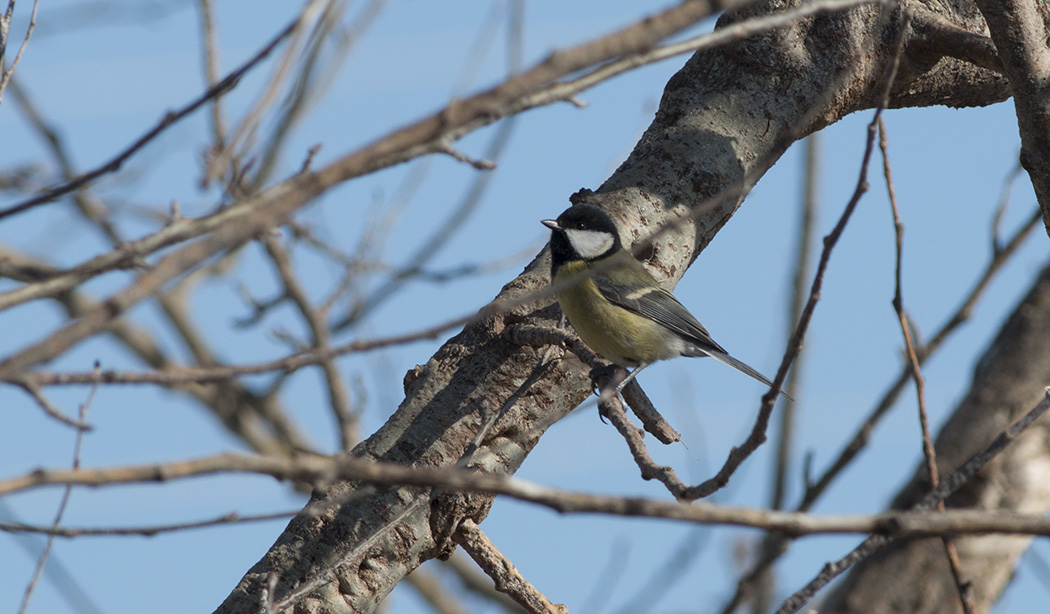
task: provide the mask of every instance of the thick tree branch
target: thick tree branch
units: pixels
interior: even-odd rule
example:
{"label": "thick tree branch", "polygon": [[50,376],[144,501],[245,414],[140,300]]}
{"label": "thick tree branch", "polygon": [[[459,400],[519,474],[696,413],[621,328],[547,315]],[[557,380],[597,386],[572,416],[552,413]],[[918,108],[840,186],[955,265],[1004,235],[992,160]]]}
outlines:
{"label": "thick tree branch", "polygon": [[1045,3],[1039,3],[1034,0],[975,0],[986,20],[1003,65],[1003,72],[1009,80],[1017,115],[1022,146],[1021,163],[1028,172],[1043,213],[1044,224],[1050,235],[1050,47],[1047,42],[1050,11]]}
{"label": "thick tree branch", "polygon": [[[599,190],[576,197],[602,206],[617,218],[629,245],[640,241],[678,219],[652,242],[649,269],[670,288],[733,213],[746,191],[793,141],[856,110],[873,108],[881,98],[898,21],[885,16],[880,7],[866,7],[799,21],[795,25],[697,53],[669,83],[654,121],[629,158]],[[472,467],[481,473],[513,473],[547,427],[580,403],[591,392],[587,366],[570,355],[543,370],[543,350],[509,342],[504,332],[521,322],[552,326],[558,317],[547,299],[474,321],[406,379],[406,399],[387,424],[354,451],[356,456],[423,467],[442,466],[457,462],[496,408],[506,407],[473,455]],[[449,538],[464,517],[480,523],[491,504],[491,497],[445,493],[422,507],[411,489],[363,489],[353,483],[340,483],[314,497],[332,510],[312,519],[294,519],[265,557],[247,574],[218,612],[251,612],[272,573],[279,574],[278,603],[287,594],[303,595],[293,606],[297,612],[370,611],[397,582],[422,561],[447,553],[455,545]],[[548,79],[542,76],[572,68],[560,53],[522,76],[514,90],[502,85],[405,129],[318,172],[321,182],[352,177],[431,149],[440,128],[453,136],[501,112],[500,101]],[[911,66],[895,80],[890,105],[989,104],[1005,97],[1004,79],[994,73],[948,57],[931,65]],[[512,302],[546,286],[549,265],[544,254],[504,288],[499,300]],[[984,32],[979,14],[968,5],[953,9],[939,4],[927,8],[972,33]],[[765,2],[733,15],[732,21],[776,13],[799,3]],[[617,53],[636,53],[661,39],[617,37]],[[534,374],[542,371],[542,386],[531,385]]]}

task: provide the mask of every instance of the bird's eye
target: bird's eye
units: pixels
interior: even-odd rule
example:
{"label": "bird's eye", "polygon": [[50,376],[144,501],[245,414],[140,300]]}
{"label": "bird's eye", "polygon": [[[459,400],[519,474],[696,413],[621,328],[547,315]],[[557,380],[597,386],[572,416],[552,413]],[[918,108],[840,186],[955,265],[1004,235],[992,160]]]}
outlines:
{"label": "bird's eye", "polygon": [[586,226],[583,222],[577,222],[575,226],[577,230],[585,230]]}

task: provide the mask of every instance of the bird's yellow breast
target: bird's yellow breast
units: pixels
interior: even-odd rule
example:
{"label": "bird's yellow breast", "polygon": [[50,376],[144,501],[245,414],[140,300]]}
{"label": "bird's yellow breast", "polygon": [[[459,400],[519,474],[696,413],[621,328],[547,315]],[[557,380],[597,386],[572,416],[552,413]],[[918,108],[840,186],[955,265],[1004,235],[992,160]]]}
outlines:
{"label": "bird's yellow breast", "polygon": [[[662,351],[665,332],[659,324],[611,303],[602,296],[594,280],[588,278],[560,292],[558,298],[561,309],[584,342],[597,353],[606,359],[621,366],[633,366],[665,358]],[[587,269],[587,263],[580,261],[565,263],[556,274],[555,281],[564,280]]]}

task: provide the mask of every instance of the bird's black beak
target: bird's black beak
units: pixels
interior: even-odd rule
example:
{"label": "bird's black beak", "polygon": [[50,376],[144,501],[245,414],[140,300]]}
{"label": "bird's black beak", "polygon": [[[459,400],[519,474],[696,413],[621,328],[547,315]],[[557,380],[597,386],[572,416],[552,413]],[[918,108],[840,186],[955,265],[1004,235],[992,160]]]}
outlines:
{"label": "bird's black beak", "polygon": [[560,232],[561,228],[556,220],[546,219],[548,220],[541,220],[541,223],[546,226],[552,230]]}

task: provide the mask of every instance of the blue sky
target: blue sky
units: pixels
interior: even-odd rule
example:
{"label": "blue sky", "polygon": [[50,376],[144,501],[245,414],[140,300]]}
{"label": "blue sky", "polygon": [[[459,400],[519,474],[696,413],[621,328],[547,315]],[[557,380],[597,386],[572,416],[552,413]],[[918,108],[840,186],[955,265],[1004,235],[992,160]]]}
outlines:
{"label": "blue sky", "polygon": [[[56,123],[78,169],[94,167],[141,134],[166,112],[197,96],[202,88],[195,3],[161,2],[161,17],[125,20],[134,2],[76,28],[69,26],[76,2],[46,2],[17,77],[46,115]],[[989,257],[989,223],[1020,146],[1010,102],[979,110],[920,109],[885,114],[896,187],[906,231],[904,302],[922,331],[934,330],[955,308]],[[557,215],[580,187],[596,188],[623,159],[651,118],[665,83],[685,60],[678,57],[622,76],[585,93],[586,109],[561,104],[524,113],[478,209],[430,264],[438,270],[537,251],[548,235],[538,220]],[[735,586],[736,545],[760,538],[757,532],[588,516],[562,516],[519,502],[498,500],[482,528],[538,588],[576,612],[616,612],[642,590],[683,540],[696,540],[701,550],[653,608],[654,612],[717,611]],[[890,213],[876,163],[871,186],[834,254],[808,343],[796,446],[823,470],[900,368],[900,336],[893,311],[893,237]],[[317,167],[448,102],[479,29],[506,10],[506,3],[392,1],[349,58],[316,111],[296,129],[279,176],[295,171],[309,147],[321,142]],[[681,282],[675,293],[733,354],[769,374],[775,372],[786,336],[785,312],[801,184],[802,147],[796,145],[767,174]],[[271,544],[286,523],[279,521],[143,538],[87,538],[57,541],[54,552],[104,612],[137,612],[146,601],[153,612],[211,611]],[[692,481],[705,480],[751,427],[762,389],[712,361],[679,360],[654,366],[639,379],[686,443],[652,452]],[[88,414],[96,429],[84,440],[84,465],[145,464],[244,448],[180,395],[143,387],[99,389]],[[304,499],[268,478],[209,477],[165,485],[75,490],[64,523],[73,526],[141,525],[297,509]],[[660,486],[642,481],[623,442],[590,406],[552,427],[522,468],[519,477],[558,487],[668,498]],[[214,208],[219,195],[198,189],[200,152],[207,142],[205,115],[199,112],[132,159],[124,170],[95,188],[107,201],[162,211],[176,199],[187,216]],[[973,318],[924,369],[931,418],[936,428],[966,390],[974,362],[1047,257],[1045,238],[1039,230],[993,285]],[[190,307],[221,356],[232,362],[286,354],[274,331],[304,332],[301,322],[289,308],[278,309],[253,330],[230,327],[249,311],[237,293],[240,282],[262,299],[278,287],[256,248],[250,248],[226,276],[207,281]],[[913,397],[909,392],[876,431],[868,448],[815,509],[822,513],[866,513],[881,510],[921,458]],[[496,271],[452,283],[411,285],[344,339],[377,337],[422,328],[477,310],[528,262],[524,257]],[[0,387],[0,476],[70,464],[73,434],[46,417],[20,391]],[[578,3],[528,3],[525,14],[525,57],[530,64],[554,49],[585,41],[645,15],[635,2],[614,1],[597,10]],[[388,202],[419,160],[355,180],[329,193],[298,216],[325,239],[350,250],[377,202]],[[458,203],[477,171],[446,157],[437,157],[382,249],[383,261],[396,264]],[[0,242],[63,266],[73,265],[107,248],[101,237],[78,228],[67,205],[54,205],[0,224]],[[402,374],[431,355],[439,342],[422,342],[339,361],[346,380],[363,382],[367,398],[361,431],[372,433],[402,400]],[[870,111],[850,116],[822,133],[820,235],[830,230],[855,187]],[[227,0],[216,3],[224,73],[247,58],[291,18],[299,2]],[[338,442],[317,371],[305,370],[293,376],[284,398],[300,425],[322,449],[335,451]],[[778,568],[780,596],[793,590],[860,540],[856,537],[823,537],[801,540]],[[40,339],[61,320],[57,307],[33,302],[0,314],[0,356]],[[9,92],[0,107],[0,168],[28,160],[50,166],[50,157],[28,130]],[[746,463],[716,500],[737,505],[763,505],[768,502],[773,448],[767,444]],[[0,608],[16,608],[35,561],[9,535],[0,536]],[[139,366],[101,337],[81,344],[49,368],[86,371],[100,357],[108,369]],[[1031,611],[1047,594],[1024,563],[997,611]],[[5,498],[21,520],[50,523],[61,492],[48,489]],[[226,99],[232,116],[239,119],[273,66],[266,63]],[[499,80],[506,64],[501,32],[467,92]],[[324,296],[337,271],[304,254],[298,262],[315,297]],[[150,305],[130,313],[176,354],[184,351]],[[1012,230],[1035,206],[1024,177],[1017,182],[1004,226]],[[30,612],[70,612],[52,582],[38,587]],[[48,391],[54,402],[71,414],[88,393],[83,387]],[[85,286],[98,297],[129,282],[126,273],[111,273]],[[456,145],[470,155],[481,156],[493,132],[490,126]],[[393,593],[391,612],[424,612],[411,590]],[[121,226],[130,238],[151,231],[156,223],[141,219]],[[798,496],[802,468],[795,455],[789,501]]]}

